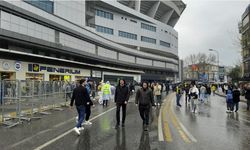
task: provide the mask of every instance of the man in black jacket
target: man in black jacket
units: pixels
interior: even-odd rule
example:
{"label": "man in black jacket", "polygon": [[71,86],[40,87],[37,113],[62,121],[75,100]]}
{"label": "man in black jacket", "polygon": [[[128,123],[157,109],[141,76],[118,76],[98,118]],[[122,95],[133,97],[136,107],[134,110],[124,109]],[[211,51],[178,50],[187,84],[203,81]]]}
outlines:
{"label": "man in black jacket", "polygon": [[115,94],[115,98],[114,99],[117,107],[116,114],[116,119],[117,121],[116,128],[118,128],[120,124],[120,107],[122,107],[122,127],[125,127],[126,110],[126,108],[129,98],[129,90],[127,86],[126,87],[125,79],[124,81],[123,79],[119,81],[119,85],[116,88]]}
{"label": "man in black jacket", "polygon": [[149,120],[149,116],[151,104],[153,106],[155,106],[153,93],[151,89],[148,88],[148,84],[147,82],[143,82],[142,87],[142,88],[137,91],[135,101],[136,105],[140,104],[139,105],[139,109],[140,115],[143,121],[143,125],[144,131],[148,131]]}
{"label": "man in black jacket", "polygon": [[[234,86],[233,89],[233,101],[234,105],[236,108],[235,112],[237,112],[239,108],[240,96],[240,92],[238,88],[239,87]],[[231,111],[233,111],[232,109]]]}
{"label": "man in black jacket", "polygon": [[70,108],[72,109],[74,101],[75,101],[75,105],[78,113],[78,122],[75,128],[74,129],[77,134],[80,135],[80,130],[82,130],[85,128],[81,127],[81,126],[84,120],[85,113],[85,109],[87,105],[90,105],[90,98],[87,90],[84,86],[84,85],[86,81],[87,80],[83,79],[81,80],[80,81],[80,86],[74,89],[72,98],[71,99]]}

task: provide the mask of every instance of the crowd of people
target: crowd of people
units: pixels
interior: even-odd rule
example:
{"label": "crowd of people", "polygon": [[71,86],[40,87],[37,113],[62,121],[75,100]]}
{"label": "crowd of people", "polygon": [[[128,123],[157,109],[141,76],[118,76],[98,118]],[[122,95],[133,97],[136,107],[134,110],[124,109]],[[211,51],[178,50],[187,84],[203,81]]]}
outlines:
{"label": "crowd of people", "polygon": [[[194,82],[190,83],[192,84],[188,84],[186,83],[180,84],[175,87],[176,95],[176,106],[181,107],[180,101],[180,97],[184,94],[185,94],[185,103],[191,105],[192,111],[193,113],[197,113],[198,105],[200,103],[208,103],[210,100],[210,96],[212,95],[214,96],[216,92],[219,94],[223,92],[226,98],[226,104],[227,104],[226,108],[227,108],[226,112],[228,113],[237,112],[239,109],[239,105],[241,93],[239,88],[235,85],[231,84],[218,84],[220,85],[212,84],[208,84],[200,83],[202,84],[197,84]],[[249,110],[250,100],[250,85],[245,88],[246,94],[245,92],[245,97],[247,101],[247,110]]]}
{"label": "crowd of people", "polygon": [[[129,100],[135,91],[135,85],[129,83],[127,84],[125,80],[121,79],[118,83],[116,87],[110,84],[109,80],[105,83],[101,81],[95,90],[95,84],[92,80],[81,79],[79,83],[74,89],[71,98],[70,107],[72,110],[73,104],[75,104],[78,115],[76,119],[77,124],[74,130],[80,136],[80,131],[84,129],[81,125],[89,125],[93,124],[89,120],[91,113],[91,107],[95,106],[93,101],[97,101],[105,107],[109,106],[109,101],[113,99],[113,100],[116,105],[116,124],[115,128],[117,129],[121,126],[121,127],[125,127],[126,114],[127,106]],[[162,95],[163,91],[169,92],[171,86],[170,86],[157,82],[150,83],[146,82],[139,83],[140,88],[136,90],[135,99],[135,103],[138,107],[139,113],[143,123],[143,129],[148,132],[149,118],[149,114],[152,106],[161,106],[162,102]],[[120,119],[120,112],[122,108],[122,119]],[[71,95],[67,95],[67,97]]]}
{"label": "crowd of people", "polygon": [[[227,108],[226,112],[228,113],[237,112],[239,109],[239,105],[241,93],[238,87],[234,85],[230,84],[219,85],[211,84],[197,84],[193,82],[189,84],[187,83],[183,83],[175,85],[164,84],[159,82],[143,82],[139,84],[140,88],[136,90],[135,85],[127,84],[125,80],[121,79],[118,83],[117,86],[111,85],[109,81],[105,83],[101,82],[97,85],[91,80],[86,80],[84,79],[79,81],[79,86],[76,86],[73,92],[70,105],[72,107],[74,102],[78,113],[78,117],[76,118],[77,124],[74,129],[77,134],[80,135],[80,130],[83,129],[82,125],[91,125],[92,123],[88,121],[91,114],[91,107],[94,106],[93,101],[97,101],[105,107],[109,106],[109,101],[112,100],[116,105],[116,124],[115,128],[117,129],[121,126],[121,127],[125,127],[127,105],[133,93],[136,93],[134,98],[136,106],[138,106],[139,113],[143,123],[143,129],[148,132],[149,118],[149,114],[152,106],[160,107],[162,104],[162,98],[163,92],[166,92],[166,96],[172,89],[176,94],[176,103],[177,107],[182,107],[181,102],[180,104],[181,97],[185,94],[184,98],[187,105],[191,105],[191,109],[193,113],[198,113],[199,109],[198,107],[200,103],[208,104],[211,100],[211,95],[213,95],[220,90],[225,93],[226,99]],[[245,97],[248,101],[247,105],[247,109],[249,110],[250,98],[250,83],[246,88]],[[120,112],[122,108],[122,119],[120,119]]]}

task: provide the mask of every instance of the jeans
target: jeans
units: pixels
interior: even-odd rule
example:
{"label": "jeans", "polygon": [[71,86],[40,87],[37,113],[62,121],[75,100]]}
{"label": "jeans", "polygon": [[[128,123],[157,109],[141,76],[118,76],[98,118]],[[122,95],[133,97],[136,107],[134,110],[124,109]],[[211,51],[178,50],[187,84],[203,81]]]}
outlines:
{"label": "jeans", "polygon": [[86,107],[86,111],[85,112],[86,116],[85,120],[88,121],[91,114],[91,105],[87,105]]}
{"label": "jeans", "polygon": [[205,93],[201,93],[200,96],[200,98],[203,102],[205,99]]}
{"label": "jeans", "polygon": [[193,112],[195,112],[198,108],[198,104],[197,103],[198,99],[195,99],[191,98],[191,107]]}
{"label": "jeans", "polygon": [[85,109],[86,109],[84,105],[80,105],[82,106],[76,106],[76,107],[78,114],[78,122],[76,126],[78,128],[80,128],[84,120],[85,114]]}
{"label": "jeans", "polygon": [[250,104],[250,99],[247,99],[247,110],[249,110]]}
{"label": "jeans", "polygon": [[124,104],[117,103],[116,106],[117,106],[116,115],[117,125],[121,124],[120,123],[120,109],[122,106],[122,124],[126,123],[125,122],[126,114],[126,104],[122,103]]}
{"label": "jeans", "polygon": [[236,108],[235,112],[236,111],[238,111],[239,107],[239,102],[235,102],[234,105]]}
{"label": "jeans", "polygon": [[161,105],[161,95],[156,95],[156,97],[157,103]]}
{"label": "jeans", "polygon": [[66,93],[65,97],[66,95],[66,101],[68,101],[68,98],[71,99],[71,93]]}
{"label": "jeans", "polygon": [[108,104],[108,100],[103,100],[103,106],[107,105],[105,106],[107,106]]}
{"label": "jeans", "polygon": [[227,110],[233,111],[234,107],[234,103],[232,102],[227,102]]}
{"label": "jeans", "polygon": [[143,121],[143,125],[149,125],[149,119],[150,105],[139,105],[139,109],[140,115]]}
{"label": "jeans", "polygon": [[178,107],[180,104],[180,102],[181,94],[176,94],[176,103]]}
{"label": "jeans", "polygon": [[185,101],[187,105],[187,102],[190,102],[190,97],[188,93],[186,91],[185,96]]}

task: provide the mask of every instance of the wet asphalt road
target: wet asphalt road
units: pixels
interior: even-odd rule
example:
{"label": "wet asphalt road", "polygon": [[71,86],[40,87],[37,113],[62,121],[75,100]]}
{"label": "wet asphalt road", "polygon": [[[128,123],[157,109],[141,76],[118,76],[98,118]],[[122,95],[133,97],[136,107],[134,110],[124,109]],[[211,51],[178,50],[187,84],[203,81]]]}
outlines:
{"label": "wet asphalt road", "polygon": [[[76,112],[66,108],[62,111],[52,111],[51,115],[42,116],[41,120],[33,120],[29,123],[25,122],[22,124],[10,129],[0,127],[0,149],[26,150],[40,148],[47,150],[81,150],[108,150],[112,149],[117,150],[166,150],[164,149],[173,150],[208,150],[212,149],[217,150],[250,150],[250,112],[245,111],[246,103],[241,103],[239,113],[226,114],[226,109],[225,98],[217,96],[211,96],[210,101],[199,105],[199,114],[191,113],[190,106],[185,104],[183,98],[181,108],[175,106],[175,98],[174,94],[170,94],[166,99],[161,109],[152,109],[151,118],[150,129],[147,133],[142,130],[142,122],[139,116],[138,110],[132,102],[128,104],[126,124],[125,128],[113,129],[116,123],[115,118],[115,107],[112,103],[106,108],[98,105],[92,109],[92,120],[93,124],[90,126],[85,126],[85,131],[84,129],[78,137],[72,129],[75,124],[75,118]],[[157,119],[160,114],[160,120]]]}

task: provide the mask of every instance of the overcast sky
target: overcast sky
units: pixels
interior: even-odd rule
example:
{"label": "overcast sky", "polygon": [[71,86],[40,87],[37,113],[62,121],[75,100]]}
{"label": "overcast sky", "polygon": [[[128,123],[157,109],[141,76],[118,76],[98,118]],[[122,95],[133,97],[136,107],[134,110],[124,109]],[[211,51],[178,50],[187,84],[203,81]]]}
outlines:
{"label": "overcast sky", "polygon": [[211,48],[219,51],[220,63],[221,65],[232,66],[236,64],[241,58],[240,52],[241,48],[237,39],[239,37],[238,28],[238,23],[241,19],[241,16],[250,2],[250,0],[183,0],[187,5],[187,6],[175,27],[179,34],[179,57],[182,59],[193,53],[203,52],[208,54],[212,53],[207,50]]}

